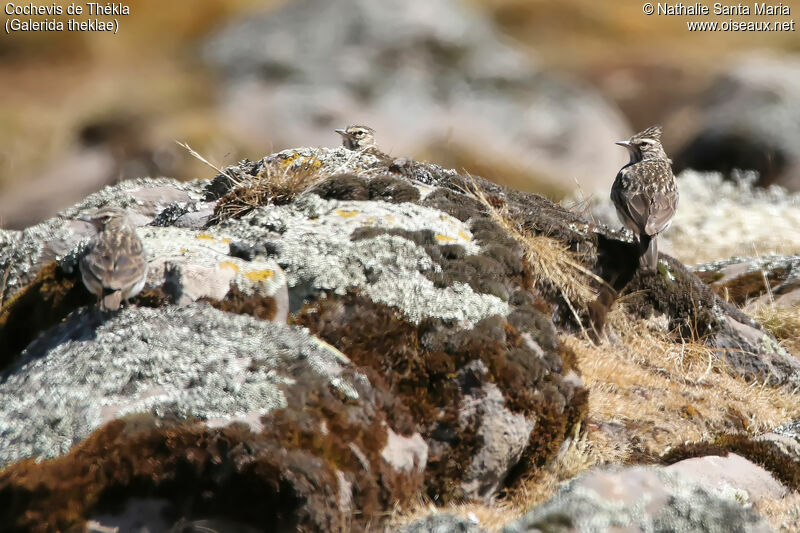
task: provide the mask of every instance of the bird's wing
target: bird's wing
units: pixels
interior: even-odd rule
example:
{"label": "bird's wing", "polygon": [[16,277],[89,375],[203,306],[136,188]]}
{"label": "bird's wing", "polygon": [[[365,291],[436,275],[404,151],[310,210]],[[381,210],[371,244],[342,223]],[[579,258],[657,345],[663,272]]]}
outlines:
{"label": "bird's wing", "polygon": [[123,238],[121,244],[115,251],[114,256],[114,260],[110,274],[106,279],[104,285],[111,289],[126,289],[140,280],[146,261],[141,242],[139,238]]}
{"label": "bird's wing", "polygon": [[101,241],[93,243],[87,253],[81,260],[82,271],[98,281],[99,284],[105,285],[105,281],[111,271],[113,263],[113,255],[111,250]]}
{"label": "bird's wing", "polygon": [[676,189],[665,193],[659,193],[653,196],[650,200],[650,215],[647,220],[645,231],[648,235],[655,235],[662,232],[668,228],[675,213],[677,208],[679,197]]}
{"label": "bird's wing", "polygon": [[100,239],[94,246],[83,260],[84,267],[94,277],[98,279],[104,288],[111,291],[125,289],[140,278],[146,261],[141,242],[137,239],[121,239],[121,242],[109,242],[105,239]]}
{"label": "bird's wing", "polygon": [[647,224],[650,214],[650,203],[648,195],[642,191],[626,190],[616,187],[612,189],[611,198],[614,203],[621,218],[627,227],[635,232],[642,233]]}

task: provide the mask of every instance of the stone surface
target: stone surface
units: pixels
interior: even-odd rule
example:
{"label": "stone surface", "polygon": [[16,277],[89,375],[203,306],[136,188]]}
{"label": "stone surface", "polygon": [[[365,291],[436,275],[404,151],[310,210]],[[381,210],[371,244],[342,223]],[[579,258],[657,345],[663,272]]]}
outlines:
{"label": "stone surface", "polygon": [[733,494],[711,490],[679,479],[674,475],[654,467],[628,467],[621,469],[603,469],[593,470],[569,482],[549,501],[535,508],[522,518],[504,529],[504,533],[515,533],[540,531],[623,532],[656,531],[757,532],[767,533],[772,529],[753,512],[743,507]]}
{"label": "stone surface", "polygon": [[[573,189],[573,178],[588,192],[604,190],[626,158],[622,151],[615,151],[610,143],[631,134],[620,112],[601,97],[597,91],[577,81],[561,79],[532,64],[525,54],[511,46],[481,13],[465,3],[452,0],[344,0],[334,3],[323,0],[307,0],[288,3],[275,11],[233,23],[208,40],[204,47],[205,58],[222,74],[227,86],[222,102],[223,112],[249,136],[275,146],[314,145],[331,146],[341,144],[333,129],[364,122],[376,129],[379,145],[394,156],[422,156],[431,150],[473,163],[523,169],[530,181],[521,185],[563,191]],[[309,27],[317,28],[311,35],[305,29]]]}
{"label": "stone surface", "polygon": [[[471,465],[465,467],[466,472],[462,484],[463,493],[489,501],[502,485],[505,475],[513,465],[517,464],[528,443],[531,433],[535,428],[535,420],[510,411],[504,406],[505,402],[502,394],[496,386],[486,382],[482,386],[470,388],[460,408],[459,417],[463,426],[467,427],[476,421],[482,421],[478,435],[483,441],[483,447],[472,459]],[[487,370],[484,364],[475,364],[462,370],[462,380],[474,380],[479,383],[485,381]]]}
{"label": "stone surface", "polygon": [[739,257],[698,265],[695,270],[717,293],[740,305],[752,302],[761,303],[773,303],[779,307],[789,307],[800,305],[800,256],[783,256],[774,255],[759,257]]}
{"label": "stone surface", "polygon": [[[166,498],[176,520],[200,523],[214,518],[261,528],[274,523],[291,530],[358,530],[383,521],[393,507],[421,494],[438,502],[492,498],[519,474],[551,461],[585,415],[588,401],[574,357],[560,342],[559,332],[579,332],[591,317],[570,305],[563,285],[547,276],[507,227],[524,228],[540,246],[572,249],[582,267],[626,294],[626,309],[637,318],[659,316],[664,330],[691,336],[698,327],[712,343],[735,331],[742,361],[733,367],[749,378],[794,384],[800,374],[756,324],[720,297],[677,260],[663,254],[657,273],[636,272],[632,241],[623,234],[591,223],[539,196],[511,190],[431,164],[334,149],[301,148],[245,162],[204,184],[159,180],[110,188],[28,233],[4,233],[3,261],[22,256],[16,247],[32,252],[33,258],[12,268],[15,282],[10,299],[0,311],[0,340],[26,335],[19,358],[1,353],[0,445],[7,468],[0,472],[0,502],[11,502],[7,512],[21,527],[37,522],[82,525],[89,517],[116,516],[133,497]],[[138,230],[157,265],[135,304],[117,313],[100,314],[82,289],[74,267],[84,238],[65,226],[90,205],[108,202],[127,206],[139,222]],[[56,260],[38,267],[44,248],[73,233]],[[486,205],[503,210],[508,222],[498,219]],[[715,496],[702,496],[717,513]],[[591,304],[590,291],[575,303]],[[21,498],[37,486],[36,499]],[[53,457],[37,464],[33,457]]]}
{"label": "stone surface", "polygon": [[403,528],[399,533],[483,533],[486,531],[478,525],[468,520],[448,514],[437,514],[419,520]]}
{"label": "stone surface", "polygon": [[689,481],[700,485],[709,491],[724,492],[728,490],[740,491],[742,498],[749,502],[756,503],[762,500],[777,500],[787,494],[787,489],[771,475],[768,471],[736,454],[731,453],[724,457],[714,455],[683,460],[666,467],[665,471],[674,473],[684,481]]}
{"label": "stone surface", "polygon": [[328,377],[332,386],[340,388],[343,394],[354,394],[352,387],[338,377],[348,362],[345,357],[299,328],[259,321],[249,317],[224,313],[204,304],[190,307],[167,307],[160,309],[128,309],[108,320],[94,310],[77,311],[47,336],[41,337],[24,351],[17,366],[6,373],[0,387],[3,409],[0,413],[0,461],[3,465],[25,458],[45,458],[63,454],[105,422],[134,413],[152,413],[161,417],[194,417],[217,426],[240,420],[259,428],[259,416],[287,405],[283,387],[292,383],[295,360]]}

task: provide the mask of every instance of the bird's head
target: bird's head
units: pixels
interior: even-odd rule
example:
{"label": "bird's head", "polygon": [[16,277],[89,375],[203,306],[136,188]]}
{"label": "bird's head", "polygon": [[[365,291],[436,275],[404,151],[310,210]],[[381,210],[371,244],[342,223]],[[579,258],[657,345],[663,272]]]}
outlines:
{"label": "bird's head", "polygon": [[344,147],[351,150],[358,150],[376,146],[374,135],[374,130],[370,127],[358,125],[352,125],[344,129],[337,129],[336,132],[342,135]]}
{"label": "bird's head", "polygon": [[99,230],[103,230],[108,227],[112,227],[124,224],[127,220],[127,212],[122,208],[111,206],[106,206],[98,209],[86,216],[80,217],[77,219],[89,223]]}
{"label": "bird's head", "polygon": [[631,157],[631,163],[659,157],[667,158],[661,143],[661,138],[662,130],[661,126],[653,126],[632,136],[628,140],[615,143],[628,149]]}

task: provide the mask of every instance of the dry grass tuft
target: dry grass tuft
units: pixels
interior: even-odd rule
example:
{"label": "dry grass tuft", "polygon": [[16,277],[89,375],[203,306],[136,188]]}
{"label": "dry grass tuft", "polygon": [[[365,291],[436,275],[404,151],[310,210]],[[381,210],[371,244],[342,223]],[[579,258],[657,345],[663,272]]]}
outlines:
{"label": "dry grass tuft", "polygon": [[800,415],[800,394],[783,388],[768,387],[762,384],[746,382],[743,378],[728,371],[713,349],[702,343],[700,339],[676,343],[674,333],[662,330],[645,321],[636,321],[624,312],[623,303],[609,313],[608,340],[601,347],[567,335],[562,341],[575,350],[585,383],[589,390],[589,420],[622,423],[629,441],[634,437],[639,449],[630,451],[655,456],[663,455],[671,447],[686,441],[695,442],[709,441],[722,433],[735,432],[756,433],[770,429]]}
{"label": "dry grass tuft", "polygon": [[788,307],[779,306],[773,303],[766,304],[760,303],[746,307],[744,311],[754,318],[776,337],[784,348],[796,357],[800,358],[800,305]]}
{"label": "dry grass tuft", "polygon": [[319,171],[319,163],[313,160],[300,164],[282,165],[277,163],[266,166],[265,170],[254,177],[242,181],[218,201],[209,224],[216,224],[230,218],[239,218],[259,207],[267,205],[284,205],[290,203],[295,197],[320,180],[322,176]]}
{"label": "dry grass tuft", "polygon": [[754,505],[754,509],[769,522],[771,526],[776,532],[785,533],[792,533],[796,532],[800,521],[800,493],[793,492],[778,500],[763,500]]}
{"label": "dry grass tuft", "polygon": [[534,285],[552,285],[564,299],[570,309],[578,324],[583,324],[577,311],[585,309],[589,302],[593,301],[597,295],[595,287],[605,285],[605,281],[583,266],[578,255],[570,250],[567,245],[549,236],[528,231],[512,218],[504,205],[492,200],[473,179],[464,192],[484,204],[493,220],[521,244],[525,252],[525,259],[530,266]]}

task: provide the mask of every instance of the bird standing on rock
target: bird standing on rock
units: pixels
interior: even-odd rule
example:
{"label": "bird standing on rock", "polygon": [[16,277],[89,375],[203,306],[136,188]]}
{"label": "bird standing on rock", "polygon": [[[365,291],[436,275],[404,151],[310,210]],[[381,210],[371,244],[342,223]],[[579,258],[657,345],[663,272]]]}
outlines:
{"label": "bird standing on rock", "polygon": [[628,149],[630,154],[630,162],[621,169],[617,175],[611,190],[611,197],[621,222],[635,234],[639,246],[640,264],[644,269],[652,271],[656,269],[658,259],[657,248],[657,236],[668,228],[677,208],[679,196],[670,161],[661,144],[661,126],[653,126],[617,144]]}
{"label": "bird standing on rock", "polygon": [[101,311],[117,310],[122,302],[138,294],[144,286],[147,272],[147,260],[141,241],[137,235],[134,227],[128,219],[126,211],[120,208],[110,206],[101,208],[88,216],[79,219],[94,225],[98,232],[89,245],[88,251],[79,264],[82,280],[87,289],[98,297]]}

